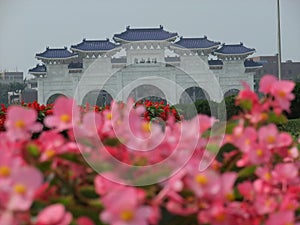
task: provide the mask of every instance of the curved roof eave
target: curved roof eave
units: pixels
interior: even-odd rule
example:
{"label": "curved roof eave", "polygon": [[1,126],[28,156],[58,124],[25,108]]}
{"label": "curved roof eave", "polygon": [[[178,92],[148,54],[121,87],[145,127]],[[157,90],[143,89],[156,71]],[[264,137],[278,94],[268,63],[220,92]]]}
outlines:
{"label": "curved roof eave", "polygon": [[73,47],[69,48],[73,51],[87,53],[97,52],[101,53],[110,52],[115,50],[119,50],[120,49],[121,51],[121,46],[118,46],[109,50],[86,50],[78,49]]}
{"label": "curved roof eave", "polygon": [[176,39],[178,35],[176,35],[176,36],[168,38],[169,39],[155,40],[150,39],[148,40],[127,40],[117,37],[114,36],[113,39],[114,40],[117,42],[133,43],[151,42],[160,42],[171,41]]}
{"label": "curved roof eave", "polygon": [[207,48],[187,48],[177,44],[172,44],[171,47],[172,47],[183,50],[207,50],[215,48],[221,45],[217,44]]}
{"label": "curved roof eave", "polygon": [[61,58],[50,58],[46,57],[36,56],[36,58],[40,60],[44,59],[49,60],[61,60],[68,59],[77,58],[78,56],[79,55],[75,55],[73,56]]}
{"label": "curved roof eave", "polygon": [[214,54],[218,55],[222,55],[226,56],[231,55],[249,55],[255,53],[255,50],[251,51],[243,53],[229,53],[231,54],[227,53],[220,53],[215,51]]}

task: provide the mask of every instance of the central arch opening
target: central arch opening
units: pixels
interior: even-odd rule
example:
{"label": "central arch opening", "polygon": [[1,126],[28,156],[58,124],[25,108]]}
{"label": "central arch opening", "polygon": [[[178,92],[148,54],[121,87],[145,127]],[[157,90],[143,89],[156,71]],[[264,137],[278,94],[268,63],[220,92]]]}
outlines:
{"label": "central arch opening", "polygon": [[186,89],[185,90],[182,94],[180,98],[180,103],[183,104],[193,103],[197,101],[198,100],[210,100],[210,98],[207,92],[201,88],[196,86],[192,87],[190,87]]}
{"label": "central arch opening", "polygon": [[88,92],[84,97],[82,103],[84,105],[88,104],[87,103],[92,106],[96,105],[102,107],[106,107],[104,106],[110,105],[110,104],[113,99],[111,95],[105,90],[95,90]]}
{"label": "central arch opening", "polygon": [[149,100],[155,102],[159,102],[163,101],[164,103],[168,102],[166,101],[166,97],[162,90],[155,86],[146,84],[147,85],[141,85],[133,89],[130,93],[127,99],[132,98],[136,101],[142,100],[140,101]]}
{"label": "central arch opening", "polygon": [[62,97],[60,96],[67,97],[65,95],[58,93],[56,94],[54,94],[49,97],[46,103],[47,104],[54,104],[54,102],[55,102],[57,98]]}

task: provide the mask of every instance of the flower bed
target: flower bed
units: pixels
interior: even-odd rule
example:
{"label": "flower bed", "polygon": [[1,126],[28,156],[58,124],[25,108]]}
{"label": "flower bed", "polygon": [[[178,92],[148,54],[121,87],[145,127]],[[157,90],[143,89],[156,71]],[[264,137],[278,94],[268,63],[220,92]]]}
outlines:
{"label": "flower bed", "polygon": [[53,106],[41,106],[36,103],[24,106],[11,106],[7,109],[3,107],[0,119],[3,124],[0,141],[0,224],[57,225],[82,225],[105,224],[119,225],[176,224],[210,224],[214,225],[227,224],[264,224],[268,225],[299,224],[300,205],[299,142],[295,142],[289,133],[279,131],[276,124],[283,123],[286,119],[283,113],[289,110],[294,83],[287,81],[277,81],[273,76],[265,76],[260,82],[260,92],[265,96],[261,99],[245,85],[245,89],[240,92],[235,102],[242,109],[241,113],[225,124],[205,115],[199,115],[188,121],[180,118],[176,110],[169,106],[152,102],[122,104],[113,102],[111,107],[103,109],[86,107],[79,108],[72,99],[59,98]]}

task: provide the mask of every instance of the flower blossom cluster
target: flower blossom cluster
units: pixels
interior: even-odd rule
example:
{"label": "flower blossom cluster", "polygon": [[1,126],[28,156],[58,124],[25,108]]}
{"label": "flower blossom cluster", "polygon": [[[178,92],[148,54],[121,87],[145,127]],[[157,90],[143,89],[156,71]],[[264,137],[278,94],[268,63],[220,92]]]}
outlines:
{"label": "flower blossom cluster", "polygon": [[[171,106],[151,102],[137,103],[128,100],[127,104],[112,102],[111,106],[104,109],[77,106],[73,99],[62,97],[58,98],[53,106],[41,106],[36,103],[20,106],[11,106],[7,109],[3,107],[0,117],[4,126],[0,134],[0,224],[11,225],[92,225],[100,224],[123,225],[196,224],[225,225],[281,225],[300,224],[300,184],[299,141],[294,139],[290,134],[279,130],[276,124],[285,121],[284,112],[288,112],[293,95],[294,83],[289,81],[279,81],[272,76],[266,75],[260,82],[261,99],[246,85],[236,98],[236,104],[242,109],[241,113],[227,122],[225,134],[211,131],[224,125],[216,119],[205,115],[198,115],[190,120],[183,120]],[[155,116],[161,117],[162,121],[156,122]],[[201,170],[203,163],[209,166]],[[221,140],[217,146],[217,140]]]}

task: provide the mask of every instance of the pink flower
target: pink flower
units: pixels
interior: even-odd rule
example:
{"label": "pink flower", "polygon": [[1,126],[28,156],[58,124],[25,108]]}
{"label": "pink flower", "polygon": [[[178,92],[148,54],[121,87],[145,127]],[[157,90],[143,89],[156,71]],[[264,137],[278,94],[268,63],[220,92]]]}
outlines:
{"label": "pink flower", "polygon": [[230,217],[229,216],[229,212],[227,212],[227,209],[221,204],[217,203],[215,204],[214,204],[208,209],[203,210],[199,212],[198,216],[198,220],[199,224],[203,224],[222,225],[227,225],[231,224],[229,221]]}
{"label": "pink flower", "polygon": [[234,137],[231,138],[233,138],[232,143],[239,148],[242,152],[246,153],[251,149],[253,144],[255,143],[257,138],[257,134],[256,130],[252,127],[248,127],[244,129],[237,129],[239,128],[238,126],[236,130],[235,128],[234,131]]}
{"label": "pink flower", "polygon": [[299,182],[298,172],[298,168],[292,163],[282,163],[276,165],[274,170],[272,173],[273,178],[275,182],[280,182],[284,184],[287,184],[291,182]]}
{"label": "pink flower", "polygon": [[80,112],[78,107],[73,99],[68,98],[64,97],[59,97],[56,101],[53,108],[53,115],[51,115],[45,118],[44,122],[46,126],[50,128],[54,128],[58,131],[61,131],[72,128],[73,126],[78,124],[80,120]]}
{"label": "pink flower", "polygon": [[213,198],[218,194],[220,193],[221,189],[221,183],[220,174],[212,169],[209,168],[204,171],[200,173],[196,170],[197,171],[193,172],[192,176],[188,177],[187,182],[186,180],[187,185],[195,194],[198,197],[209,198],[207,199]]}
{"label": "pink flower", "polygon": [[275,147],[277,145],[278,141],[278,132],[277,128],[275,124],[270,124],[265,126],[264,126],[259,129],[258,133],[259,141],[262,145],[266,145],[266,147],[270,149]]}
{"label": "pink flower", "polygon": [[278,81],[273,84],[271,89],[271,93],[275,98],[276,101],[280,107],[284,110],[289,111],[290,105],[292,103],[290,103],[294,98],[294,94],[293,96],[292,92],[295,86],[295,83],[291,81]]}
{"label": "pink flower", "polygon": [[292,211],[281,211],[279,212],[278,212],[271,214],[267,221],[266,220],[266,225],[284,225],[295,224],[294,217],[294,212]]}
{"label": "pink flower", "polygon": [[[89,136],[94,137],[92,136],[97,136],[98,130],[100,127],[102,118],[100,114],[95,112],[88,112],[84,114],[83,118],[82,125],[76,129],[77,133],[79,133],[75,135],[80,135]],[[76,126],[75,128],[77,128]]]}
{"label": "pink flower", "polygon": [[275,198],[265,195],[257,195],[255,200],[254,202],[254,206],[260,216],[261,215],[268,214],[274,212],[276,208],[278,205]]}
{"label": "pink flower", "polygon": [[[20,166],[22,162],[20,158],[17,157],[5,152],[1,152],[0,157],[0,191],[10,183],[11,181],[12,172],[18,169],[19,169]],[[0,148],[2,150],[1,148],[0,146]]]}
{"label": "pink flower", "polygon": [[104,173],[103,175],[99,175],[95,177],[94,181],[95,189],[96,193],[100,195],[104,195],[108,193],[112,190],[114,190],[122,188],[123,186],[119,184],[109,180],[104,177],[105,176],[109,176],[112,174],[110,173]]}
{"label": "pink flower", "polygon": [[272,175],[269,168],[265,167],[258,167],[255,172],[256,175],[263,181],[267,183],[270,183],[274,181],[272,177]]}
{"label": "pink flower", "polygon": [[42,161],[46,161],[52,159],[53,159],[53,157],[59,154],[66,152],[66,150],[64,147],[65,141],[64,137],[60,134],[52,130],[48,130],[50,131],[44,131],[40,136],[38,140],[41,144],[40,143],[41,149],[41,153],[40,160]]}
{"label": "pink flower", "polygon": [[233,201],[234,199],[234,194],[233,187],[237,177],[237,174],[233,172],[227,172],[221,175],[221,198],[228,201]]}
{"label": "pink flower", "polygon": [[271,92],[272,87],[275,82],[276,84],[277,79],[272,75],[266,75],[262,77],[259,84],[259,90],[261,93],[268,94]]}
{"label": "pink flower", "polygon": [[115,190],[109,193],[101,199],[104,206],[105,206],[105,210],[100,214],[100,218],[102,221],[111,225],[148,225],[148,220],[152,214],[152,210],[150,206],[146,206],[142,205],[142,200],[140,197],[139,190],[135,188],[129,187],[124,187],[119,190]]}
{"label": "pink flower", "polygon": [[35,195],[36,190],[42,185],[43,179],[42,175],[37,169],[30,167],[22,167],[20,168],[16,168],[12,173],[11,178],[10,193],[10,197],[9,201],[7,205],[7,208],[11,210],[22,210],[20,211],[28,210],[31,205]]}
{"label": "pink flower", "polygon": [[44,209],[38,214],[36,224],[34,225],[68,225],[71,223],[72,219],[72,215],[71,213],[66,211],[64,206],[61,204],[53,204],[55,205],[51,205]]}
{"label": "pink flower", "polygon": [[41,123],[36,122],[37,118],[37,113],[36,111],[32,109],[28,109],[20,106],[10,106],[8,109],[7,114],[7,118],[5,124],[6,130],[7,128],[7,136],[13,140],[26,140],[30,138],[32,132],[37,132],[41,131],[42,127]]}
{"label": "pink flower", "polygon": [[244,90],[241,90],[236,98],[236,103],[241,106],[247,108],[245,109],[249,110],[253,107],[257,106],[259,100],[257,94],[253,91],[252,91],[248,85],[249,84],[243,83],[244,87],[245,87]]}
{"label": "pink flower", "polygon": [[78,218],[76,222],[77,222],[77,225],[95,225],[95,224],[92,220],[87,217],[81,217],[79,218]]}
{"label": "pink flower", "polygon": [[3,213],[0,209],[0,224],[3,225],[1,224],[10,225],[18,225],[20,224],[20,220],[19,222],[18,219],[14,217],[13,212],[9,211],[4,211]]}
{"label": "pink flower", "polygon": [[252,200],[254,199],[255,193],[253,186],[253,184],[249,181],[245,181],[242,183],[238,184],[238,189],[241,195],[243,195],[243,197],[247,200],[253,201]]}
{"label": "pink flower", "polygon": [[267,149],[265,145],[260,144],[256,144],[254,145],[253,145],[251,150],[250,150],[248,154],[249,154],[249,162],[252,164],[256,165],[266,163],[270,160],[272,156],[272,152],[268,149]]}

